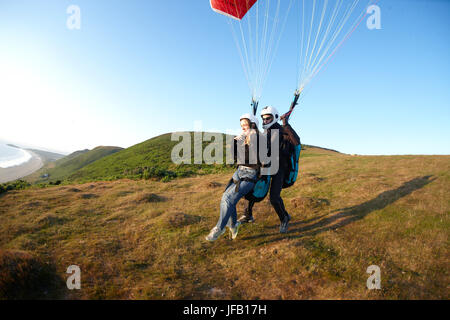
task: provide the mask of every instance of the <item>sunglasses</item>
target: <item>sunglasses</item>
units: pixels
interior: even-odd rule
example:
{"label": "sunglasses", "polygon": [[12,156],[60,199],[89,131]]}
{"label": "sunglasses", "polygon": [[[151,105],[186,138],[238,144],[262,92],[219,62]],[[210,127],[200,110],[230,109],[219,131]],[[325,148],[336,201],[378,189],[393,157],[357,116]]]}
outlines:
{"label": "sunglasses", "polygon": [[264,117],[264,115],[262,118],[263,122],[271,121],[273,118],[273,116],[268,116]]}

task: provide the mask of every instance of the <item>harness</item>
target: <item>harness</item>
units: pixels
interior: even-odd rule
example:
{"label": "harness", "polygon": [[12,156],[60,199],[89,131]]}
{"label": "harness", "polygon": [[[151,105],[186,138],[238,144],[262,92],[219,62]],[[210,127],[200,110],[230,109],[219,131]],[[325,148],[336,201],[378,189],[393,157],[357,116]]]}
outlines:
{"label": "harness", "polygon": [[[230,182],[232,181],[236,186],[235,189],[236,194],[239,190],[241,181],[251,182],[256,184],[257,180],[258,179],[243,178],[239,178],[239,180],[235,180],[232,178]],[[226,187],[228,188],[228,187],[230,184]]]}
{"label": "harness", "polygon": [[[233,180],[235,179],[231,178],[225,189],[226,190],[229,188],[232,183],[233,183],[236,185],[235,190],[236,194],[239,190],[241,181],[243,181],[250,182],[255,184],[257,183],[259,179],[258,178],[254,179],[249,178],[245,177],[246,178],[240,178],[237,180]],[[259,146],[259,134],[257,134],[256,139],[256,145]],[[257,169],[257,178],[259,175],[259,168]],[[259,163],[259,159],[258,157],[258,161]],[[245,165],[242,166],[246,167]],[[259,153],[258,156],[259,158]]]}
{"label": "harness", "polygon": [[[253,179],[246,177],[244,178],[239,178],[238,180],[234,180],[233,178],[230,179],[225,189],[226,191],[234,182],[235,186],[236,184],[235,189],[236,194],[239,190],[241,181],[244,181],[254,183],[256,184],[257,183],[259,179],[258,178],[254,179]],[[256,175],[259,176],[259,174]]]}

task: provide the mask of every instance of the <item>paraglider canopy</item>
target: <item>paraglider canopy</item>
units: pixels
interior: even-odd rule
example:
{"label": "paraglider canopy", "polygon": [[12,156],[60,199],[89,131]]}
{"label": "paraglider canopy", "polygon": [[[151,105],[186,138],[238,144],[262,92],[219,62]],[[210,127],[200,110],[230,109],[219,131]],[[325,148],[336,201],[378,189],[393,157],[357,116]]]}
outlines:
{"label": "paraglider canopy", "polygon": [[256,2],[258,0],[210,0],[211,7],[215,11],[226,16],[239,20],[241,20],[250,9]]}
{"label": "paraglider canopy", "polygon": [[[297,38],[293,40],[297,45],[297,84],[294,96],[294,101],[289,111],[285,116],[287,120],[298,101],[300,95],[311,81],[331,60],[337,51],[348,39],[368,14],[368,9],[371,4],[375,4],[380,0],[210,0],[211,7],[215,11],[227,17],[240,57],[242,66],[250,89],[252,102],[252,111],[255,116],[267,77],[273,63],[290,10],[294,8],[296,13],[297,29]],[[295,24],[290,24],[291,29]]]}
{"label": "paraglider canopy", "polygon": [[257,107],[270,69],[275,57],[282,32],[286,23],[290,8],[295,0],[210,0],[211,9],[226,17],[229,24],[237,47],[241,62],[251,94],[253,114],[256,114]]}

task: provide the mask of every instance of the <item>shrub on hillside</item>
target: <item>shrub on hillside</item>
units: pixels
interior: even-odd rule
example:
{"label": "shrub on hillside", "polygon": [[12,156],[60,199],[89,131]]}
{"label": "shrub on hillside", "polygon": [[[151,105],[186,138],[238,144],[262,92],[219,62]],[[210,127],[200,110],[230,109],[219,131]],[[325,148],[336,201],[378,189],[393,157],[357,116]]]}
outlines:
{"label": "shrub on hillside", "polygon": [[23,180],[15,180],[15,181],[2,184],[0,184],[0,194],[11,190],[20,190],[25,189],[31,186],[31,184]]}

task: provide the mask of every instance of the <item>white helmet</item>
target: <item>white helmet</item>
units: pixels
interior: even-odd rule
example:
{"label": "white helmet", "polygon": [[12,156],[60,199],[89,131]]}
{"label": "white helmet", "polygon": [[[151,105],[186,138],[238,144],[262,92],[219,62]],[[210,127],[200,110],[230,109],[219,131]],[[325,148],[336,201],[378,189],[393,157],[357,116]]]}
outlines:
{"label": "white helmet", "polygon": [[266,124],[265,124],[263,120],[263,129],[267,129],[271,127],[274,124],[278,122],[279,118],[279,114],[277,110],[273,107],[271,106],[267,106],[261,110],[261,117],[265,115],[272,115],[273,118],[271,122]]}
{"label": "white helmet", "polygon": [[250,122],[255,124],[257,128],[259,126],[259,122],[256,116],[253,115],[249,113],[246,113],[244,114],[240,117],[240,120],[244,119],[248,119]]}

